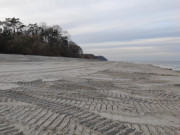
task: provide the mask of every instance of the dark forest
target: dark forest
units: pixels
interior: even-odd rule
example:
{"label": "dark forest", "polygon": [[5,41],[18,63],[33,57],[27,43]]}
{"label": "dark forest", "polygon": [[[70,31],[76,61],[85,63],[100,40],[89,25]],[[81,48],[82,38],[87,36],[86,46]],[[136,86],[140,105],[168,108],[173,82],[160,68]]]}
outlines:
{"label": "dark forest", "polygon": [[15,54],[32,55],[53,56],[74,57],[76,57],[83,54],[83,51],[80,46],[79,46],[74,42],[70,39],[70,36],[67,31],[64,31],[59,25],[49,26],[48,26],[44,23],[43,22],[40,26],[36,23],[34,24],[30,24],[26,25],[21,22],[19,18],[7,18],[3,21],[0,21],[0,53]]}

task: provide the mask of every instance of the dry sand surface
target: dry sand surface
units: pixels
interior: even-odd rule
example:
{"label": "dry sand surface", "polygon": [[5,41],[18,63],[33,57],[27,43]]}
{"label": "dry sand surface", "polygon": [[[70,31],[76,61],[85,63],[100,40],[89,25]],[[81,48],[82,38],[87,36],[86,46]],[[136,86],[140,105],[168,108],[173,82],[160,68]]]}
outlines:
{"label": "dry sand surface", "polygon": [[0,135],[74,135],[141,135],[180,135],[180,72],[171,71],[150,65],[129,63],[125,62],[103,62],[92,60],[77,59],[34,56],[10,55],[0,54]]}

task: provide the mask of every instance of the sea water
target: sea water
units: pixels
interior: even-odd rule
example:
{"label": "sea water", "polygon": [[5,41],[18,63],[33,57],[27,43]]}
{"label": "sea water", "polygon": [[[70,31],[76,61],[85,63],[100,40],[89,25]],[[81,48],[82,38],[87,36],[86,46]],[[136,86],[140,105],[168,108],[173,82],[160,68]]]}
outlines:
{"label": "sea water", "polygon": [[137,63],[140,63],[151,64],[155,66],[159,66],[159,67],[171,69],[176,71],[180,71],[180,61],[147,61],[141,62],[143,61]]}

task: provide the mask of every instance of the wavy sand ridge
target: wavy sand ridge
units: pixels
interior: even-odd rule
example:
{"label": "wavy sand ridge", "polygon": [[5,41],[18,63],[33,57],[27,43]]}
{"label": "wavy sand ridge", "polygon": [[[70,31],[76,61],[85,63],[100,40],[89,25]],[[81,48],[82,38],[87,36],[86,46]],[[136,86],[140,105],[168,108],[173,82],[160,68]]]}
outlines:
{"label": "wavy sand ridge", "polygon": [[44,57],[38,56],[8,55],[0,54],[0,134],[19,135],[103,135],[164,135],[180,135],[180,129],[180,73],[165,69],[163,69],[149,65],[138,64],[119,62],[103,62],[90,60],[63,58]]}

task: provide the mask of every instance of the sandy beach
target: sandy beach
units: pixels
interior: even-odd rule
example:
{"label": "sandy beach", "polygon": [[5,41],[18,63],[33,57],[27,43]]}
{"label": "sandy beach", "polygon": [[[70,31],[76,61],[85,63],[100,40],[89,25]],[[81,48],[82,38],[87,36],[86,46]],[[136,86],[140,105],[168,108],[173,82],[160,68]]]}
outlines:
{"label": "sandy beach", "polygon": [[104,62],[96,60],[91,60],[71,58],[57,57],[29,56],[0,54],[0,135],[8,134],[11,135],[142,135],[180,135],[180,72],[176,72],[168,69],[165,69],[148,64],[138,64],[126,62]]}

